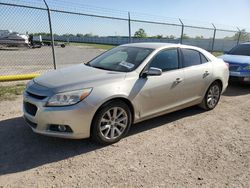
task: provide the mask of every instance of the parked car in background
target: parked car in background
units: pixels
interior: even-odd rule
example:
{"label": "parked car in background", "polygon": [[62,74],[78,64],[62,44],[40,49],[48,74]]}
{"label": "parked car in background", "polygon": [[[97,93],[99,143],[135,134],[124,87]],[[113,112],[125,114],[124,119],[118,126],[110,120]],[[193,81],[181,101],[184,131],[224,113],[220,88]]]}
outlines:
{"label": "parked car in background", "polygon": [[243,43],[238,45],[233,48],[228,52],[227,52],[223,55],[219,57],[229,64],[230,76],[230,80],[235,81],[239,81],[250,82],[250,42],[246,42],[248,43]]}
{"label": "parked car in background", "polygon": [[222,59],[218,59],[208,52],[202,49],[196,47],[177,44],[157,43],[135,43],[118,46],[104,53],[86,64],[81,64],[58,70],[51,71],[29,82],[24,93],[23,106],[24,117],[34,132],[46,135],[67,138],[86,138],[91,136],[96,141],[103,144],[110,144],[118,141],[128,133],[131,124],[181,109],[194,105],[199,105],[206,110],[212,110],[218,104],[221,94],[227,88],[229,74],[228,67]]}

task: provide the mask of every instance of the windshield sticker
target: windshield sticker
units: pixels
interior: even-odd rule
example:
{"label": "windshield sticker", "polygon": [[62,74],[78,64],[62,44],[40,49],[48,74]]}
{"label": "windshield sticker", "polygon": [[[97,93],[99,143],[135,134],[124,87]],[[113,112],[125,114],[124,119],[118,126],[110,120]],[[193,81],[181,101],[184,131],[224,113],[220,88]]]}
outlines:
{"label": "windshield sticker", "polygon": [[123,66],[129,69],[132,69],[134,66],[134,64],[124,61],[123,61],[118,64],[122,66]]}

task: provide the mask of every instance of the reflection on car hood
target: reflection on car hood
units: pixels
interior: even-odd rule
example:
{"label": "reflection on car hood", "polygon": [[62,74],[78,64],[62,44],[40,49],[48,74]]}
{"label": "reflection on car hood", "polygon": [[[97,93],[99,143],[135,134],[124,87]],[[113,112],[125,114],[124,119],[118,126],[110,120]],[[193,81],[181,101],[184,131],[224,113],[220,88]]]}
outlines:
{"label": "reflection on car hood", "polygon": [[108,83],[113,82],[117,80],[124,79],[126,73],[120,72],[116,72],[103,70],[91,67],[88,66],[83,64],[78,64],[80,65],[75,65],[70,67],[57,70],[50,71],[46,73],[41,76],[34,79],[34,81],[38,84],[52,89],[56,92],[68,91],[70,90],[86,88],[90,87],[94,87],[100,84]]}
{"label": "reflection on car hood", "polygon": [[246,64],[250,64],[250,56],[234,55],[227,54],[217,57],[220,58],[224,60],[225,62],[232,63]]}

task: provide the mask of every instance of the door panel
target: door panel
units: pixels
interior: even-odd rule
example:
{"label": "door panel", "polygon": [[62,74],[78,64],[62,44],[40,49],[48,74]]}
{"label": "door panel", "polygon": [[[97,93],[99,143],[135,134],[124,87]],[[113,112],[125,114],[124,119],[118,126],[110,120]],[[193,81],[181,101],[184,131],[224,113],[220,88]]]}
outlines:
{"label": "door panel", "polygon": [[201,100],[209,83],[211,83],[212,75],[212,65],[210,62],[206,62],[206,58],[204,56],[201,52],[191,49],[181,49],[182,58],[182,64],[184,73],[185,83],[183,95],[184,102],[187,103]]}
{"label": "door panel", "polygon": [[183,92],[183,98],[185,102],[186,103],[201,99],[208,85],[211,81],[212,75],[212,66],[210,62],[203,64],[195,66],[189,67],[183,69],[185,77],[185,85],[183,88],[185,92]]}
{"label": "door panel", "polygon": [[[141,118],[142,118],[159,113],[164,112],[164,111],[175,107],[181,104],[182,103],[181,101],[182,93],[184,85],[184,75],[183,70],[179,69],[175,70],[165,72],[160,76],[150,76],[147,78],[145,78],[145,83],[144,85],[135,99],[135,101],[140,107],[140,114]],[[144,78],[139,78],[142,79]]]}

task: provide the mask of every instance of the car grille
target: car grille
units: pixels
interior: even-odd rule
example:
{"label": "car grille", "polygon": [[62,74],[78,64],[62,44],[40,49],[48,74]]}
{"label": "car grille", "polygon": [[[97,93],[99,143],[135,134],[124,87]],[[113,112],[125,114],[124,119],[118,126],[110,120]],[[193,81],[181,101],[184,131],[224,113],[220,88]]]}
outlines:
{"label": "car grille", "polygon": [[28,91],[26,91],[26,92],[30,97],[41,100],[46,98],[48,96],[42,96],[34,94]]}
{"label": "car grille", "polygon": [[29,114],[33,116],[35,116],[37,111],[37,107],[34,105],[28,102],[24,102],[24,105],[23,103],[25,111]]}
{"label": "car grille", "polygon": [[240,66],[238,65],[229,65],[229,71],[239,71],[240,70]]}

